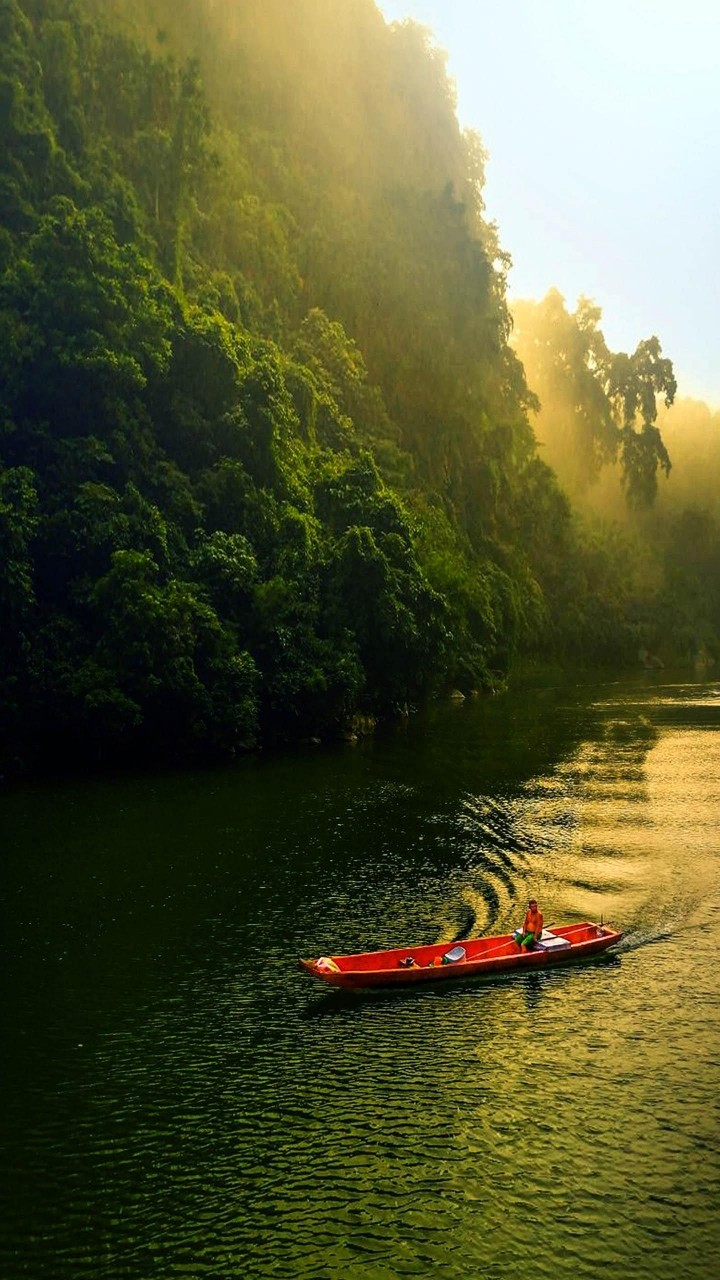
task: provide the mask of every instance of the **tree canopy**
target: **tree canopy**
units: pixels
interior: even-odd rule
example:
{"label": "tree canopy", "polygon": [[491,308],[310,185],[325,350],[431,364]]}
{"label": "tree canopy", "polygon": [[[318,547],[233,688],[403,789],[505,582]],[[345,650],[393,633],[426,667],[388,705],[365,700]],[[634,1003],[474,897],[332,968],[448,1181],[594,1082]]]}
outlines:
{"label": "tree canopy", "polygon": [[569,313],[559,292],[552,289],[540,303],[529,301],[516,303],[514,344],[542,407],[536,423],[539,437],[546,445],[553,465],[572,490],[581,492],[594,482],[604,466],[618,461],[629,504],[644,507],[653,503],[657,490],[657,471],[670,472],[670,458],[656,425],[658,397],[662,397],[667,408],[673,403],[677,389],[671,361],[663,357],[657,336],[642,340],[632,354],[610,352],[599,326],[602,311],[588,299],[581,298],[574,313]]}
{"label": "tree canopy", "polygon": [[[507,258],[483,209],[484,151],[478,137],[460,130],[443,57],[422,27],[385,23],[372,0],[250,0],[234,6],[196,0],[0,0],[0,608],[0,708],[5,766],[54,758],[231,753],[259,743],[347,734],[355,718],[393,714],[436,692],[495,688],[519,654],[624,658],[661,627],[668,600],[638,592],[640,571],[610,536],[589,533],[563,490],[562,451],[538,451],[538,402],[553,403],[584,484],[617,461],[632,504],[647,510],[669,458],[657,426],[656,401],[676,394],[672,366],[652,337],[629,356],[607,350],[592,303],[569,315],[559,294],[516,311],[517,345],[506,295]],[[695,616],[686,600],[685,647]]]}

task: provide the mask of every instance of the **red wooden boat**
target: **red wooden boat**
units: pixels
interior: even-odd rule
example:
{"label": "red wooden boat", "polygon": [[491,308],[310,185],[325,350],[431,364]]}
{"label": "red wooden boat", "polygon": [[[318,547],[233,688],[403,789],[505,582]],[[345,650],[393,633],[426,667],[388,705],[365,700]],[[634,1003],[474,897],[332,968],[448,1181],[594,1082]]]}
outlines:
{"label": "red wooden boat", "polygon": [[398,986],[512,972],[518,970],[532,971],[593,956],[606,950],[622,938],[622,933],[607,925],[584,922],[543,930],[540,942],[531,950],[521,948],[511,934],[467,940],[461,944],[447,943],[299,960],[300,967],[311,976],[331,985],[344,988],[366,988],[378,986]]}

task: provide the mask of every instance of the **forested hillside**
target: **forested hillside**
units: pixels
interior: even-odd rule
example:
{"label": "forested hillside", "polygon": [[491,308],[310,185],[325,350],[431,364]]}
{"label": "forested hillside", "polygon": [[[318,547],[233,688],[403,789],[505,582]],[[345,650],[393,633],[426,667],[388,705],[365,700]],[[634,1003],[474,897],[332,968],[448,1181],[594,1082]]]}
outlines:
{"label": "forested hillside", "polygon": [[[0,715],[5,768],[57,759],[226,754],[260,743],[344,734],[356,718],[395,714],[434,692],[488,689],[503,681],[518,653],[585,661],[634,660],[642,648],[690,658],[701,644],[715,652],[719,618],[683,596],[682,628],[668,628],[678,584],[657,560],[648,579],[646,535],[581,522],[538,443],[530,418],[547,390],[549,344],[531,337],[518,350],[529,367],[531,392],[514,346],[505,289],[508,262],[482,204],[484,154],[479,138],[460,132],[443,58],[422,28],[387,25],[371,0],[0,0]],[[576,344],[571,402],[588,427],[571,465],[589,479],[611,461],[621,469],[630,506],[648,530],[659,470],[671,461],[656,425],[656,396],[670,405],[676,392],[671,363],[651,337],[631,356],[608,353],[591,306],[568,317],[561,300],[557,314]]]}

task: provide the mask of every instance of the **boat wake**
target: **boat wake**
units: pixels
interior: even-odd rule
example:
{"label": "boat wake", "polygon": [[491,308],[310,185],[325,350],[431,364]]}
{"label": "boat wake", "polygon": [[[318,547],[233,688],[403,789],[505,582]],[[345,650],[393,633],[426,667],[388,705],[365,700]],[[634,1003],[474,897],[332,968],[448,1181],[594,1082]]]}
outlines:
{"label": "boat wake", "polygon": [[650,931],[643,929],[630,929],[624,935],[622,940],[615,949],[615,955],[631,952],[640,948],[665,941],[673,936],[675,931],[671,926]]}

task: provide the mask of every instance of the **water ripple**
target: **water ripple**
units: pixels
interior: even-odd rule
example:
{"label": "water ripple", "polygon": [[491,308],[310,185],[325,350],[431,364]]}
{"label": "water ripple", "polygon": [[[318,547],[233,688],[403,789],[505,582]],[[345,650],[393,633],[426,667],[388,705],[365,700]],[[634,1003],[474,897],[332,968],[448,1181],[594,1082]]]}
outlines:
{"label": "water ripple", "polygon": [[[633,1280],[707,1280],[720,1246],[716,1209],[720,1192],[720,984],[716,959],[720,945],[720,699],[686,695],[682,687],[669,693],[596,700],[594,730],[562,735],[562,747],[522,774],[513,762],[499,779],[477,763],[491,709],[468,708],[464,740],[455,714],[442,751],[454,753],[434,790],[439,750],[413,739],[290,768],[279,763],[270,788],[262,771],[187,784],[188,799],[169,783],[151,845],[141,839],[155,800],[128,787],[122,798],[130,817],[98,886],[97,913],[113,910],[94,930],[87,900],[84,849],[98,829],[92,791],[73,804],[63,861],[47,854],[59,837],[57,802],[22,816],[34,829],[8,896],[18,910],[11,1064],[4,1173],[8,1209],[0,1236],[0,1273],[54,1280],[171,1280],[176,1277],[384,1280],[440,1274],[453,1280],[510,1280],[531,1249],[535,1276],[593,1280],[611,1265]],[[591,965],[443,988],[353,996],[314,989],[295,967],[295,955],[471,934],[514,926],[530,893],[539,896],[547,919],[612,918],[626,933],[618,952]],[[165,826],[178,807],[170,876],[163,882]],[[502,749],[495,724],[492,767]],[[34,871],[32,849],[46,850]]]}

